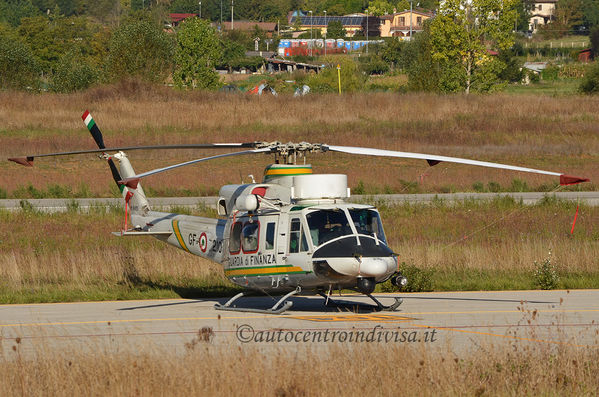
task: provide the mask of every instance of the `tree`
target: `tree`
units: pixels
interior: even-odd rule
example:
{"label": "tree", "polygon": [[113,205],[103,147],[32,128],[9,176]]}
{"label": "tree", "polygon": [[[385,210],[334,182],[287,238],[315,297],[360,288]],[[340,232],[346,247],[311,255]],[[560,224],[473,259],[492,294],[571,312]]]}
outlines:
{"label": "tree", "polygon": [[223,37],[221,41],[222,53],[222,58],[218,61],[218,66],[227,68],[231,73],[233,68],[233,67],[237,66],[241,60],[245,58],[245,50],[244,46],[240,43],[235,41],[229,40]]}
{"label": "tree", "polygon": [[55,72],[52,77],[51,89],[56,92],[61,92],[66,93],[86,89],[98,81],[99,75],[99,71],[84,61],[82,54],[78,54],[74,51],[70,51],[61,58],[58,64]]}
{"label": "tree", "polygon": [[556,8],[554,12],[554,21],[550,23],[557,25],[561,31],[560,37],[570,32],[574,27],[579,26],[583,23],[583,12],[582,10],[583,4],[581,0],[559,0],[556,4]]}
{"label": "tree", "polygon": [[0,88],[7,89],[22,89],[36,86],[39,68],[30,49],[11,34],[7,34],[3,29],[0,33]]}
{"label": "tree", "polygon": [[375,0],[369,2],[368,6],[369,14],[375,16],[379,16],[389,14],[393,11],[394,6],[390,3],[384,0]]}
{"label": "tree", "polygon": [[584,25],[587,29],[591,30],[595,27],[599,26],[599,0],[583,0],[583,8],[584,12],[583,19]]}
{"label": "tree", "polygon": [[88,14],[92,16],[98,20],[106,24],[118,22],[120,17],[121,9],[121,5],[120,0],[96,0],[88,3]]}
{"label": "tree", "polygon": [[440,4],[438,15],[431,22],[430,28],[431,50],[432,59],[439,63],[443,72],[440,77],[441,89],[445,91],[463,91],[468,93],[473,89],[479,91],[486,91],[494,88],[494,83],[499,82],[497,75],[506,67],[496,56],[492,56],[489,50],[507,50],[513,45],[514,40],[512,32],[516,16],[516,0],[446,0]]}
{"label": "tree", "polygon": [[528,31],[532,8],[534,3],[530,0],[517,0],[516,9],[517,13],[516,18],[516,30],[521,32]]}
{"label": "tree", "polygon": [[439,77],[442,72],[438,62],[432,59],[432,54],[430,32],[430,25],[425,23],[423,32],[415,35],[413,40],[405,44],[400,54],[400,64],[408,75],[408,88],[412,91],[425,91],[434,92],[440,90]]}
{"label": "tree", "polygon": [[190,88],[215,89],[219,87],[220,83],[218,75],[213,67],[222,59],[223,51],[215,30],[211,27],[209,22],[205,20],[197,18],[188,18],[180,24],[177,34],[177,41],[175,57],[175,71],[173,77],[176,85],[180,88],[185,87]]}
{"label": "tree", "polygon": [[109,79],[116,80],[126,77],[137,77],[150,82],[162,82],[170,74],[173,64],[174,44],[170,37],[159,27],[147,21],[139,21],[124,25],[115,31],[110,43],[107,65],[107,72]]}
{"label": "tree", "polygon": [[39,10],[34,6],[30,0],[18,0],[14,1],[6,0],[0,0],[0,22],[4,22],[9,24],[14,27],[20,25],[22,18],[28,17],[32,17],[39,14]]}
{"label": "tree", "polygon": [[395,38],[392,38],[385,41],[385,45],[381,47],[380,53],[382,60],[388,63],[393,67],[397,67],[399,65],[402,51],[404,47],[405,43]]}
{"label": "tree", "polygon": [[593,58],[594,60],[599,54],[599,26],[598,26],[591,30],[590,36],[591,50]]}
{"label": "tree", "polygon": [[337,20],[333,20],[328,23],[327,28],[327,38],[335,38],[333,39],[341,38],[345,38],[346,36],[346,31],[341,22],[341,21]]}

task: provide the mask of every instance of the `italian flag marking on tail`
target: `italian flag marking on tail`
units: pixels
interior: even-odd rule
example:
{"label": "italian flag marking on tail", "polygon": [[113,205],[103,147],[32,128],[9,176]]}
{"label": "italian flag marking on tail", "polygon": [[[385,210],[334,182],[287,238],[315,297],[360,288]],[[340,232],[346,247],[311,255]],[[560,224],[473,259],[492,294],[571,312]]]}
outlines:
{"label": "italian flag marking on tail", "polygon": [[95,123],[95,122],[92,117],[88,110],[86,110],[84,114],[83,113],[82,118],[85,124],[89,131],[94,127]]}

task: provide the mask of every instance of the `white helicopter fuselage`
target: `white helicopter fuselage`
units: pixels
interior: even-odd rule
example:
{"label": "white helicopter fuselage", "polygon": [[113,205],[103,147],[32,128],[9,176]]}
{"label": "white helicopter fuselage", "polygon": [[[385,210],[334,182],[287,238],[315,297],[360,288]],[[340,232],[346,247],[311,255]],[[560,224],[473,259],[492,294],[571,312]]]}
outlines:
{"label": "white helicopter fuselage", "polygon": [[222,188],[219,206],[220,219],[147,211],[134,211],[130,217],[136,230],[149,234],[185,251],[222,264],[226,276],[234,283],[243,287],[265,291],[284,292],[299,287],[304,291],[318,291],[345,288],[355,288],[359,279],[370,279],[373,285],[386,280],[397,271],[397,261],[387,244],[378,212],[373,206],[347,203],[348,192],[346,175],[308,175],[286,175],[271,179],[272,183],[237,185],[227,185]]}

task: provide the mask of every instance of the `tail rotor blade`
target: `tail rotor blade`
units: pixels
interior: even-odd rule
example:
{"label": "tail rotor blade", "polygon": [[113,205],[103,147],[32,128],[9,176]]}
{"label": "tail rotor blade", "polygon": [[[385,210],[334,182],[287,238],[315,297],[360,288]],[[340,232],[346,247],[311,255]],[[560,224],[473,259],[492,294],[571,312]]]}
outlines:
{"label": "tail rotor blade", "polygon": [[[105,149],[106,147],[103,140],[103,137],[99,129],[88,110],[86,110],[82,116],[83,121],[90,132],[94,140],[100,149]],[[107,162],[111,171],[113,178],[119,189],[122,192],[124,188],[118,181],[122,179],[120,174],[112,158],[108,158]]]}
{"label": "tail rotor blade", "polygon": [[100,149],[105,149],[106,147],[103,140],[103,137],[99,129],[88,110],[86,110],[82,116],[82,119],[90,132],[94,140]]}

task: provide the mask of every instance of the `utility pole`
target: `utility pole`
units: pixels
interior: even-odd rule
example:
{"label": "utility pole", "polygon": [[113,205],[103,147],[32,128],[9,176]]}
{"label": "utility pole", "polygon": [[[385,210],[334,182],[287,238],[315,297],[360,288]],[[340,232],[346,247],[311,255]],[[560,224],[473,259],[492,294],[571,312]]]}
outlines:
{"label": "utility pole", "polygon": [[324,36],[324,54],[326,58],[327,45],[327,42],[326,42],[328,27],[326,17],[327,10],[324,10],[324,23],[325,27]]}
{"label": "utility pole", "polygon": [[412,5],[413,1],[410,1],[410,41],[411,43],[412,35],[412,18],[413,20],[412,12],[413,8]]}
{"label": "utility pole", "polygon": [[201,20],[202,16],[201,7],[202,3],[203,2],[199,1],[199,17]]}
{"label": "utility pole", "polygon": [[220,0],[220,25],[222,30],[223,16],[223,11],[222,4],[222,0]]}
{"label": "utility pole", "polygon": [[235,29],[234,28],[234,0],[231,0],[231,30]]}
{"label": "utility pole", "polygon": [[366,52],[368,55],[368,43],[369,25],[369,11],[370,10],[366,9],[367,22],[366,37],[366,42],[367,40],[366,47]]}
{"label": "utility pole", "polygon": [[313,22],[312,15],[313,15],[312,11],[309,11],[310,15],[310,42],[309,46],[310,52],[310,56],[314,55],[313,54],[312,45],[313,47],[313,40],[312,42],[313,36],[312,38],[313,30]]}

